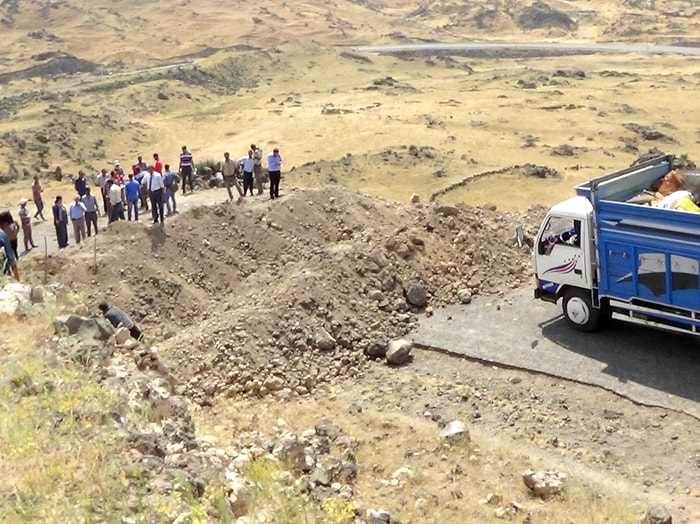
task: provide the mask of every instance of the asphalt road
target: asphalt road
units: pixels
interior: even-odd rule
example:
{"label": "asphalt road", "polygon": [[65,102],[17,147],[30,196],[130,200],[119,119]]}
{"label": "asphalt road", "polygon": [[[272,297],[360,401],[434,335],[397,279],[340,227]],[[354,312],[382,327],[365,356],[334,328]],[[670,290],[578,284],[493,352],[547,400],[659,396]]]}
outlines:
{"label": "asphalt road", "polygon": [[700,341],[694,337],[677,335],[612,320],[599,332],[588,334],[575,331],[567,325],[558,306],[533,300],[531,290],[527,289],[503,298],[480,298],[469,305],[453,306],[437,311],[433,316],[422,319],[413,337],[418,347],[441,351],[452,355],[507,367],[519,368],[605,388],[640,404],[667,408],[686,413],[700,420]]}
{"label": "asphalt road", "polygon": [[510,50],[578,51],[587,52],[632,53],[667,54],[700,55],[700,47],[671,46],[643,44],[609,44],[575,43],[535,42],[476,42],[454,43],[436,43],[369,46],[357,46],[352,49],[357,52],[381,53],[418,52],[445,51]]}

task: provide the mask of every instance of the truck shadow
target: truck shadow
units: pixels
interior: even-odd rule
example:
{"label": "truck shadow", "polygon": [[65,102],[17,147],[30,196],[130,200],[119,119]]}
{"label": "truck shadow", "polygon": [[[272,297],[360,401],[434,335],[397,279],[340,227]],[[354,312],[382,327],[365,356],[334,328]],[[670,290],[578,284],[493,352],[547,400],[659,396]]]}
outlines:
{"label": "truck shadow", "polygon": [[700,342],[695,336],[670,333],[611,320],[606,321],[599,331],[592,333],[580,333],[569,326],[561,315],[539,324],[545,338],[565,349],[601,363],[601,373],[614,377],[621,383],[632,382],[696,402],[700,402]]}

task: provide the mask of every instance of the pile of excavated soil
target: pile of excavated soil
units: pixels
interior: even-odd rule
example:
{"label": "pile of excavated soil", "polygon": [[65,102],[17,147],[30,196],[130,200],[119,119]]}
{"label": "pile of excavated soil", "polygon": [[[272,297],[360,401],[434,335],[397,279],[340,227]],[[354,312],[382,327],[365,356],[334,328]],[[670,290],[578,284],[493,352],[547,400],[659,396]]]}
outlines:
{"label": "pile of excavated soil", "polygon": [[49,258],[51,277],[81,292],[92,311],[103,298],[125,309],[151,337],[178,381],[178,391],[205,405],[216,394],[261,396],[272,393],[282,398],[311,391],[317,384],[362,375],[368,351],[412,330],[419,314],[430,314],[433,308],[456,302],[468,303],[472,296],[497,293],[521,286],[530,278],[529,249],[516,246],[514,230],[519,223],[532,235],[545,210],[535,209],[523,216],[474,207],[395,203],[337,188],[297,190],[276,201],[250,199],[242,206],[228,204],[194,209],[168,222],[164,228],[124,222],[114,224],[97,238],[98,271],[92,271],[93,246],[91,242]]}

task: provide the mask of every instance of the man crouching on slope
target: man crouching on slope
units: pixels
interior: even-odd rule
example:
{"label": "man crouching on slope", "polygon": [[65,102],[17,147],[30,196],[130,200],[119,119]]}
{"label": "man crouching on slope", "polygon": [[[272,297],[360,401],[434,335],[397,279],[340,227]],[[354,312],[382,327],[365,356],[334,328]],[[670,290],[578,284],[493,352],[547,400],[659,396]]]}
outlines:
{"label": "man crouching on slope", "polygon": [[143,341],[144,336],[129,316],[123,311],[115,306],[110,306],[105,302],[101,302],[98,307],[106,319],[116,328],[121,326],[129,330],[131,336],[138,341]]}

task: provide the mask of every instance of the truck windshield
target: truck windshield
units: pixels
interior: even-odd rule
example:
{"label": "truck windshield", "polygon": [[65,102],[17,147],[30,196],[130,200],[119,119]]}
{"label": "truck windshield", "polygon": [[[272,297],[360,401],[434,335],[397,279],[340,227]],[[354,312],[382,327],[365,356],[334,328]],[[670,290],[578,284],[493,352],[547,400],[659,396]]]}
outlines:
{"label": "truck windshield", "polygon": [[540,254],[549,254],[554,246],[558,244],[562,244],[580,248],[581,226],[581,221],[569,217],[551,216],[548,221],[543,231],[540,241],[539,250]]}

